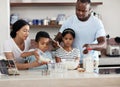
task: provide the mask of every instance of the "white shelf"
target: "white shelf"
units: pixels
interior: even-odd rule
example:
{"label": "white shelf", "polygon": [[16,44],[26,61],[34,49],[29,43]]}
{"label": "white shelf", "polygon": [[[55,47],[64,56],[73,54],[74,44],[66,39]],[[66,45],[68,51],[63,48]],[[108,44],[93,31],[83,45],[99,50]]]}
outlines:
{"label": "white shelf", "polygon": [[[12,7],[16,7],[29,6],[75,6],[76,3],[72,2],[58,2],[60,3],[56,2],[47,2],[43,3],[45,2],[40,3],[32,2],[25,3],[19,2],[15,2],[17,3],[10,3],[11,8]],[[100,2],[92,2],[91,5],[96,5],[94,6],[98,5],[102,5],[104,3]]]}

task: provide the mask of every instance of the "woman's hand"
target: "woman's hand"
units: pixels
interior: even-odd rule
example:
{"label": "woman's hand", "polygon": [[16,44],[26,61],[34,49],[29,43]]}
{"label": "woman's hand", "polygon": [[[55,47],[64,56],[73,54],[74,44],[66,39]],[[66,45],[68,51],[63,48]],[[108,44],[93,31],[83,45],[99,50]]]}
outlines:
{"label": "woman's hand", "polygon": [[25,52],[21,53],[21,57],[23,58],[33,55],[37,58],[38,55],[39,57],[38,52],[36,49],[35,51]]}

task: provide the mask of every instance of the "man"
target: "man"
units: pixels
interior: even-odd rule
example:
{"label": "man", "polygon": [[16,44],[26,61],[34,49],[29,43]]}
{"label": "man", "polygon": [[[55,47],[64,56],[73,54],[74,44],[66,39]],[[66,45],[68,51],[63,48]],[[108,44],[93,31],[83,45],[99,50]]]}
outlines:
{"label": "man", "polygon": [[98,52],[96,51],[100,51],[105,48],[106,48],[106,43],[104,27],[101,21],[96,17],[91,14],[91,1],[89,0],[77,0],[76,5],[76,15],[71,16],[71,17],[66,20],[60,29],[56,37],[55,36],[55,40],[60,42],[61,40],[61,33],[62,33],[64,29],[70,28],[74,30],[75,32],[76,37],[73,44],[73,47],[75,47],[79,49],[80,49],[81,53],[80,53],[81,55],[80,60],[81,58],[81,63],[82,63],[84,56],[84,54],[87,54],[89,50],[93,50],[92,53],[92,54],[94,58],[94,60],[98,60],[99,59],[98,56]]}

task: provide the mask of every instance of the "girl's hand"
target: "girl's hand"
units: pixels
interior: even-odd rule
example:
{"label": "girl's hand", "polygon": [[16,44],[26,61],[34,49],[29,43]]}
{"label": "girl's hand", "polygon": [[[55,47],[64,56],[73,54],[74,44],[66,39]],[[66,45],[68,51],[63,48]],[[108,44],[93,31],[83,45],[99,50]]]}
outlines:
{"label": "girl's hand", "polygon": [[60,45],[58,41],[52,40],[52,43],[53,47],[57,48],[61,46]]}

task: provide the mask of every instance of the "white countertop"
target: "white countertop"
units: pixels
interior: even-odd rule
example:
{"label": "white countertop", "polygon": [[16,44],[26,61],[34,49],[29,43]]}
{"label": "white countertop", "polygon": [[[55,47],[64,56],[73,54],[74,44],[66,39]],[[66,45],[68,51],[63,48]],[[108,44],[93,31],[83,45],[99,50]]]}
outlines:
{"label": "white countertop", "polygon": [[113,65],[120,64],[120,57],[101,57],[99,60],[99,64],[102,65]]}
{"label": "white countertop", "polygon": [[66,72],[62,73],[61,72],[57,73],[54,73],[54,72],[49,75],[42,75],[40,71],[41,70],[37,70],[29,71],[31,70],[27,70],[25,71],[20,71],[20,75],[18,76],[11,76],[1,75],[0,78],[0,87],[22,87],[26,86],[33,87],[40,87],[38,86],[47,87],[96,87],[94,86],[101,87],[120,87],[120,74],[109,74],[101,75],[93,73],[83,73],[79,72],[76,70],[70,70]]}
{"label": "white countertop", "polygon": [[79,72],[76,70],[69,70],[65,72],[56,72],[58,73],[53,72],[48,75],[42,75],[41,71],[39,70],[26,70],[24,71],[20,71],[20,75],[15,75],[17,76],[12,75],[14,76],[2,75],[0,77],[0,81],[11,80],[33,80],[38,79],[36,80],[43,79],[73,79],[88,78],[118,78],[119,77],[120,79],[120,74],[101,74],[91,73],[83,72]]}

